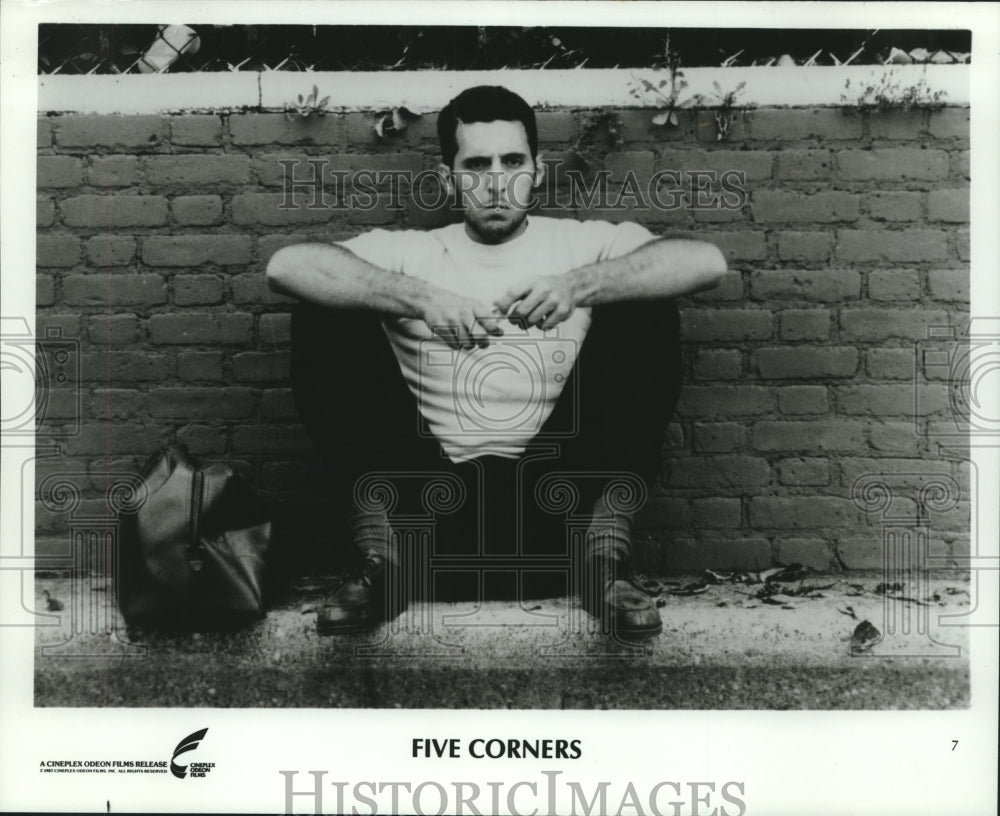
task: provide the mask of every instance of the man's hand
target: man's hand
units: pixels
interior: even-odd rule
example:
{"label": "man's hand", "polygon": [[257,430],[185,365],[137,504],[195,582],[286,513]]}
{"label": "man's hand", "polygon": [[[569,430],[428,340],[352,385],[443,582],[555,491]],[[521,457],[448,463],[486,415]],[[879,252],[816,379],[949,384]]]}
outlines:
{"label": "man's hand", "polygon": [[484,348],[489,345],[489,336],[502,336],[504,333],[499,324],[501,317],[492,312],[491,307],[480,302],[439,288],[421,309],[421,319],[427,324],[431,331],[442,339],[453,349],[470,349],[476,346]]}
{"label": "man's hand", "polygon": [[566,320],[578,306],[575,290],[567,276],[559,276],[536,276],[522,280],[510,288],[494,302],[494,306],[513,322],[525,327],[536,326],[548,330]]}

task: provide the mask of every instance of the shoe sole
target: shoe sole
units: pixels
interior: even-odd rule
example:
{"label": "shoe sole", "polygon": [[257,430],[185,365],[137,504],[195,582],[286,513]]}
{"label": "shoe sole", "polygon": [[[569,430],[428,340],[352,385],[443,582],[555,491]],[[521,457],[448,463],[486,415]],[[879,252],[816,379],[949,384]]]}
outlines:
{"label": "shoe sole", "polygon": [[628,642],[640,642],[652,639],[656,637],[662,633],[662,621],[659,626],[642,629],[631,629],[627,631],[622,631],[616,628],[612,630],[612,634],[620,640]]}

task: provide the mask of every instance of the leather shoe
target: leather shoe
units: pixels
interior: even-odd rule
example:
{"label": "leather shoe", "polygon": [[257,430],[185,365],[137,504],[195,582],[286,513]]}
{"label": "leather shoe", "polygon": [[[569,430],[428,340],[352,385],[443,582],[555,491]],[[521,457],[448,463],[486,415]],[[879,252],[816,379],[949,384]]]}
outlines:
{"label": "leather shoe", "polygon": [[398,584],[398,572],[395,566],[389,566],[383,557],[369,555],[359,574],[347,577],[329,600],[317,613],[317,633],[322,636],[345,635],[367,631],[401,614],[406,604],[398,600],[390,610],[390,599],[400,595],[395,589]]}
{"label": "leather shoe", "polygon": [[603,631],[625,641],[644,641],[655,637],[662,632],[662,622],[657,608],[651,597],[635,584],[627,573],[627,566],[621,561],[596,558],[589,560],[583,606],[586,611],[601,622]]}

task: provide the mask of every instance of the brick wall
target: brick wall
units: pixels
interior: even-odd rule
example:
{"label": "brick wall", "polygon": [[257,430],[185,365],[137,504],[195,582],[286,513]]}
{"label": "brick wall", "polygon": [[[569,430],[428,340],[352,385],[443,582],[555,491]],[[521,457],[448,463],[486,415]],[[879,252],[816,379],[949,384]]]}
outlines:
{"label": "brick wall", "polygon": [[[687,378],[677,417],[664,441],[662,478],[639,522],[644,558],[674,568],[765,564],[773,560],[855,568],[881,565],[881,516],[863,513],[851,500],[851,484],[863,474],[892,474],[902,510],[912,512],[919,487],[930,473],[952,474],[964,487],[958,509],[932,518],[932,553],[954,557],[968,552],[967,465],[939,453],[933,432],[951,422],[946,381],[914,382],[914,349],[932,324],[963,323],[969,307],[968,109],[856,116],[829,109],[763,109],[738,117],[727,140],[718,142],[712,113],[688,113],[675,130],[653,126],[649,111],[619,110],[621,145],[597,138],[596,150],[614,180],[631,168],[642,178],[663,169],[743,170],[749,197],[741,210],[564,210],[567,217],[635,218],[659,234],[696,236],[716,243],[727,255],[731,273],[718,289],[683,301]],[[281,209],[283,160],[298,160],[296,175],[312,173],[302,157],[324,158],[329,172],[364,168],[422,170],[437,164],[434,115],[425,116],[394,140],[379,141],[363,112],[290,122],[281,114],[44,116],[38,122],[37,295],[39,337],[51,328],[80,343],[80,382],[59,383],[49,398],[44,430],[62,445],[63,456],[38,460],[38,478],[69,472],[85,491],[81,511],[103,516],[105,473],[133,472],[161,441],[178,438],[199,456],[232,460],[274,503],[280,518],[302,521],[317,493],[318,467],[295,413],[288,385],[290,300],[268,292],[262,270],[277,248],[300,240],[336,240],[374,226],[437,226],[444,216],[419,210],[404,193],[397,209],[387,188],[370,209]],[[592,111],[555,110],[539,114],[542,148],[548,157],[568,159]],[[37,504],[38,553],[66,553],[67,514]],[[566,178],[557,172],[548,192],[565,191]],[[69,435],[77,409],[80,394],[79,432]]]}

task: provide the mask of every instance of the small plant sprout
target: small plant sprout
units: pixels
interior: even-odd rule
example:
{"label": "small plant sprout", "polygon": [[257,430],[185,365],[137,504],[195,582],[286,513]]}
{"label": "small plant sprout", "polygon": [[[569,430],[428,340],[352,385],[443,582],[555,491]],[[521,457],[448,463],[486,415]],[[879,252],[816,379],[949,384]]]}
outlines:
{"label": "small plant sprout", "polygon": [[329,101],[329,95],[318,100],[318,88],[315,84],[312,88],[312,93],[305,97],[299,93],[296,103],[284,103],[286,119],[294,120],[296,116],[305,119],[312,115],[321,116],[325,114],[327,105]]}
{"label": "small plant sprout", "polygon": [[[642,101],[650,95],[663,110],[652,117],[653,125],[676,127],[679,122],[677,110],[701,102],[699,95],[681,101],[681,96],[688,84],[680,67],[680,58],[678,53],[671,48],[668,36],[665,44],[664,55],[669,76],[654,82],[641,77],[634,77],[630,84],[630,95]],[[658,71],[661,66],[656,66]]]}
{"label": "small plant sprout", "polygon": [[717,140],[721,141],[727,139],[733,123],[735,119],[736,103],[745,88],[745,82],[741,82],[731,90],[724,92],[718,82],[713,82],[716,99],[714,118],[717,125]]}
{"label": "small plant sprout", "polygon": [[844,106],[844,111],[856,114],[867,112],[909,111],[915,109],[938,110],[944,106],[945,90],[931,91],[927,83],[926,76],[922,75],[919,81],[904,87],[889,69],[875,83],[866,85],[859,91],[852,89],[850,78],[845,81],[844,91],[841,95],[841,101]]}

